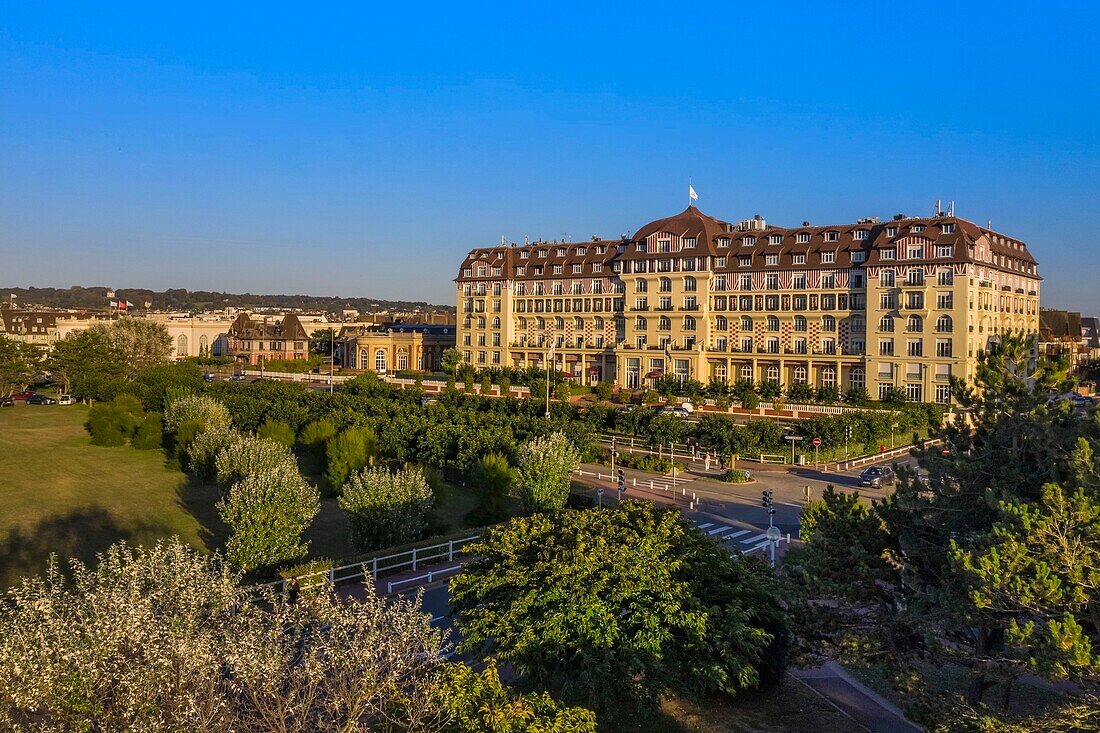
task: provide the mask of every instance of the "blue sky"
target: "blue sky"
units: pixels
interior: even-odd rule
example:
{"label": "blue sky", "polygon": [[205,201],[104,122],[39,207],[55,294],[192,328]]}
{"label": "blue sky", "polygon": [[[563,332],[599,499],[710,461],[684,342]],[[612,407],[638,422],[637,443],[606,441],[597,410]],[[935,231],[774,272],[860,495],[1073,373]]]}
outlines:
{"label": "blue sky", "polygon": [[1100,312],[1096,223],[1100,198],[1100,52],[1093,36],[1100,14],[1093,3],[729,3],[480,5],[315,4],[298,7],[193,2],[155,10],[144,4],[24,4],[0,16],[0,286],[73,284],[353,295],[453,302],[452,278],[466,250],[508,239],[616,236],[685,207],[687,177],[692,176],[704,211],[732,221],[759,213],[778,224],[848,222],[865,215],[930,214],[936,199],[955,200],[958,214],[1027,241],[1041,265],[1045,305]]}

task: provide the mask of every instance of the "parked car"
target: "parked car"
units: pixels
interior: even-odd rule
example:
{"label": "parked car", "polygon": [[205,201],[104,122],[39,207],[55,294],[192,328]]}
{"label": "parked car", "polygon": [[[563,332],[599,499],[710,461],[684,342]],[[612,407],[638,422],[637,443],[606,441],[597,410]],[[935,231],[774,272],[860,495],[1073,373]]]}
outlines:
{"label": "parked car", "polygon": [[864,470],[858,477],[858,486],[880,487],[887,485],[893,485],[896,481],[896,475],[892,468],[884,466],[871,466]]}
{"label": "parked car", "polygon": [[0,407],[15,407],[15,400],[11,397],[0,397]]}
{"label": "parked car", "polygon": [[57,403],[60,405],[70,405],[74,404],[75,400],[73,395],[67,394],[62,394],[58,396]]}
{"label": "parked car", "polygon": [[686,418],[690,415],[690,411],[679,405],[673,406],[672,404],[664,407],[659,410],[659,414],[668,414]]}
{"label": "parked car", "polygon": [[207,372],[202,375],[203,380],[208,383],[212,383],[215,379],[215,375],[211,372]]}
{"label": "parked car", "polygon": [[40,394],[35,394],[26,399],[27,404],[40,405],[48,405],[57,404],[57,400]]}
{"label": "parked car", "polygon": [[21,392],[13,393],[10,397],[14,400],[27,400],[32,397],[36,395],[36,393],[32,391],[23,391]]}
{"label": "parked car", "polygon": [[229,377],[229,381],[240,382],[246,381],[243,374],[234,374]]}

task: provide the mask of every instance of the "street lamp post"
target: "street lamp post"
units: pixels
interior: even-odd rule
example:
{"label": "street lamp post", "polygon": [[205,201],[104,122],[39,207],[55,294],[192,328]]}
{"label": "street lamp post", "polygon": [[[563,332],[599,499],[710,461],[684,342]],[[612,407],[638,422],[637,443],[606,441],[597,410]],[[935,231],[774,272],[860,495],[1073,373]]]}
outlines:
{"label": "street lamp post", "polygon": [[329,389],[330,395],[334,393],[334,388],[333,384],[334,380],[334,362],[335,332],[335,328],[332,328],[330,332],[330,370]]}
{"label": "street lamp post", "polygon": [[554,356],[554,343],[551,339],[546,355],[546,391],[545,414],[546,419],[550,420],[550,387],[552,363]]}

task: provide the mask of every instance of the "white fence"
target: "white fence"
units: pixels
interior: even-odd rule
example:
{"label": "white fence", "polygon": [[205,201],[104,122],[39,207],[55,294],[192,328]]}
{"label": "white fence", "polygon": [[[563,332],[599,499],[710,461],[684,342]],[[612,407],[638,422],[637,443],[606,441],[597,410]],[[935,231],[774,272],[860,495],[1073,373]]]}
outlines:
{"label": "white fence", "polygon": [[[857,458],[838,462],[838,470],[845,470],[896,458],[906,456],[914,446],[910,445],[906,445],[875,454],[871,454]],[[937,445],[942,443],[942,440],[937,438],[925,441],[925,445]]]}
{"label": "white fence", "polygon": [[[415,572],[421,566],[441,561],[453,562],[456,558],[464,555],[462,548],[480,538],[480,534],[423,547],[415,547],[410,550],[329,569],[301,575],[293,578],[301,589],[325,583],[330,588],[342,583],[370,576],[376,585],[380,575],[392,574],[407,569]],[[290,588],[291,578],[257,586],[285,592]],[[431,571],[419,580],[452,572],[461,566]],[[389,594],[401,584],[414,581],[410,578],[387,583]]]}

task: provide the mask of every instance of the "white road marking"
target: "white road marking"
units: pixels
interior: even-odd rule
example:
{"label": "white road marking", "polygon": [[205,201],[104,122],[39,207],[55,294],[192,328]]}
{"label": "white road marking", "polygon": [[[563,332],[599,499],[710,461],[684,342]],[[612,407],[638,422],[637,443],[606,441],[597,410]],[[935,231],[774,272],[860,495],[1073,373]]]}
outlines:
{"label": "white road marking", "polygon": [[754,537],[741,540],[740,542],[743,544],[753,544],[766,539],[767,535],[765,533]]}
{"label": "white road marking", "polygon": [[707,534],[712,536],[718,533],[731,529],[731,527],[727,526],[722,526],[715,529],[708,531]]}
{"label": "white road marking", "polygon": [[755,546],[743,551],[745,554],[758,551],[767,547],[771,542],[765,542]]}
{"label": "white road marking", "polygon": [[707,529],[708,528],[714,526],[714,523],[708,522],[707,523],[697,524],[697,528],[701,530]]}
{"label": "white road marking", "polygon": [[753,530],[744,529],[728,534],[723,538],[727,540],[735,539],[751,532]]}

